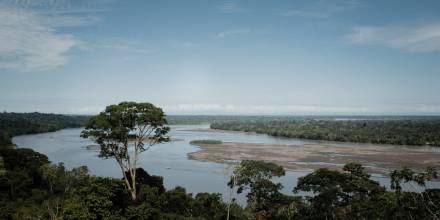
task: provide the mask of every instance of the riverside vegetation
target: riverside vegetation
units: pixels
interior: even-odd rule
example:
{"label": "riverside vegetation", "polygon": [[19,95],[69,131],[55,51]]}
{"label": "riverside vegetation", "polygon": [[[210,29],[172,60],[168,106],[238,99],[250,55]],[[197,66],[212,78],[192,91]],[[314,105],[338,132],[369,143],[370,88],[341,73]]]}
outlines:
{"label": "riverside vegetation", "polygon": [[220,144],[224,143],[220,140],[214,140],[207,139],[203,140],[194,140],[189,143],[195,145],[202,144]]}
{"label": "riverside vegetation", "polygon": [[333,118],[288,118],[283,120],[267,118],[262,120],[260,119],[228,121],[220,121],[212,123],[210,127],[214,129],[240,131],[261,133],[276,136],[294,138],[348,142],[356,142],[380,144],[407,145],[417,145],[440,146],[440,117],[362,117],[358,119],[336,120]]}
{"label": "riverside vegetation", "polygon": [[13,136],[28,134],[33,134],[47,132],[51,132],[65,128],[82,127],[89,118],[88,116],[71,116],[56,114],[48,114],[33,112],[35,113],[12,113],[4,112],[0,114],[0,146],[12,145],[11,137]]}
{"label": "riverside vegetation", "polygon": [[[440,219],[440,189],[429,189],[424,186],[427,181],[438,179],[438,171],[431,166],[424,172],[417,173],[407,168],[390,172],[391,184],[389,190],[373,180],[361,165],[354,163],[346,164],[342,171],[319,169],[299,179],[293,195],[287,195],[280,192],[283,186],[273,179],[285,175],[284,168],[270,162],[246,160],[235,166],[228,185],[233,190],[232,197],[239,193],[245,193],[247,197],[247,206],[242,208],[233,199],[224,203],[220,194],[208,193],[188,194],[184,188],[165,189],[162,177],[150,175],[141,167],[133,167],[136,171],[134,190],[128,187],[126,178],[97,177],[89,174],[86,166],[68,170],[61,164],[51,164],[46,156],[30,149],[15,148],[9,144],[3,144],[0,148],[0,219],[282,219]],[[124,141],[129,138],[127,132],[117,133],[119,138]],[[99,120],[100,125],[111,130],[112,126],[103,120]],[[413,192],[403,190],[403,184],[415,187]],[[129,185],[131,177],[129,172],[122,175],[128,177]],[[26,123],[9,124],[10,127],[18,126]],[[90,127],[97,128],[93,123],[89,123]],[[133,198],[133,191],[137,194]]]}

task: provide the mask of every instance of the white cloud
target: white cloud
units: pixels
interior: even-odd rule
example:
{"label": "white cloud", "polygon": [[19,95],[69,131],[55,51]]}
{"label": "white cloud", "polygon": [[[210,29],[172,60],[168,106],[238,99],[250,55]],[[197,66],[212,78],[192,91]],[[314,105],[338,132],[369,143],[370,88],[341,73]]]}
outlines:
{"label": "white cloud", "polygon": [[[162,108],[168,115],[179,114],[186,114],[190,115],[199,114],[209,114],[213,115],[218,114],[232,115],[236,114],[241,115],[438,115],[440,112],[440,103],[436,102],[432,103],[392,103],[377,105],[354,106],[334,105],[290,105],[274,104],[260,105],[228,104],[202,103],[182,104],[160,103],[159,101],[154,104]],[[105,109],[107,105],[120,102],[116,100],[101,99],[97,100],[61,99],[49,99],[45,98],[41,101],[34,97],[17,100],[15,99],[0,99],[0,111],[4,110],[18,112],[30,112],[35,111],[68,114],[96,114]]]}
{"label": "white cloud", "polygon": [[9,7],[1,7],[0,12],[0,68],[6,68],[24,72],[35,71],[39,71],[51,69],[62,66],[67,63],[67,53],[77,46],[81,44],[81,41],[71,34],[63,34],[56,31],[57,27],[78,26],[91,22],[87,18],[83,19],[70,16],[50,16],[37,13],[27,10]]}
{"label": "white cloud", "polygon": [[169,40],[168,43],[171,46],[175,48],[186,48],[184,49],[192,48],[196,48],[202,46],[202,43],[188,41],[180,40]]}
{"label": "white cloud", "polygon": [[300,17],[317,18],[325,18],[329,16],[329,14],[328,13],[324,13],[317,11],[313,11],[295,10],[287,10],[289,11],[284,11],[280,12],[280,15],[287,17],[291,17],[296,16]]}
{"label": "white cloud", "polygon": [[379,27],[375,26],[359,27],[353,28],[352,32],[348,37],[349,42],[355,44],[380,45],[411,52],[436,52],[440,51],[440,23],[429,24],[408,26],[401,26]]}
{"label": "white cloud", "polygon": [[222,13],[241,13],[246,12],[246,9],[243,8],[238,5],[237,1],[227,1],[217,6],[217,10]]}
{"label": "white cloud", "polygon": [[137,39],[129,38],[108,38],[101,40],[90,45],[93,47],[99,49],[103,49],[114,50],[120,52],[124,54],[142,55],[151,54],[154,50],[149,48],[149,46],[143,41]]}
{"label": "white cloud", "polygon": [[9,6],[23,9],[27,9],[43,13],[56,14],[71,14],[90,13],[105,12],[110,10],[106,6],[115,0],[92,0],[94,1],[86,0],[2,0],[2,4]]}
{"label": "white cloud", "polygon": [[250,33],[250,30],[248,29],[234,29],[230,30],[227,30],[216,34],[215,37],[217,39],[219,39],[229,37],[231,36],[245,34]]}
{"label": "white cloud", "polygon": [[92,13],[107,11],[105,5],[113,0],[96,0],[94,1],[82,0],[5,0],[0,2],[0,68],[5,69],[10,69],[22,72],[34,72],[48,70],[61,67],[68,62],[68,52],[85,44],[77,36],[60,31],[61,27],[65,31],[69,28],[95,24],[100,21],[100,18]]}
{"label": "white cloud", "polygon": [[57,15],[55,16],[40,16],[40,18],[41,22],[52,27],[76,27],[90,25],[94,24],[102,20],[101,19],[101,18],[97,16],[88,15],[82,16],[62,15]]}
{"label": "white cloud", "polygon": [[332,115],[345,114],[368,115],[373,115],[384,114],[388,115],[409,114],[422,114],[431,115],[440,113],[440,104],[391,104],[378,106],[339,106],[311,105],[244,105],[222,104],[179,104],[177,105],[161,105],[167,114],[239,114],[250,115],[254,114],[267,115],[305,115],[309,114],[316,115]]}
{"label": "white cloud", "polygon": [[362,108],[334,106],[320,106],[298,105],[233,105],[211,104],[181,104],[179,105],[167,105],[163,106],[164,110],[173,114],[323,114],[321,113],[328,114],[351,113],[355,112],[360,113],[368,112],[368,108]]}

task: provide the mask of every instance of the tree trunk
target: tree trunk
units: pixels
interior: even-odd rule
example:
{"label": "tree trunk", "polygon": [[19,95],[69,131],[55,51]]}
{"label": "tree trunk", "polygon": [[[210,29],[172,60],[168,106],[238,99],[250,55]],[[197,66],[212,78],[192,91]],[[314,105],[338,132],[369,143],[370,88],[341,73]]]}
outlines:
{"label": "tree trunk", "polygon": [[124,176],[125,184],[127,188],[131,195],[132,200],[135,201],[137,199],[135,186],[134,183],[129,184],[131,183],[130,182],[125,174],[125,171],[122,172],[124,172]]}
{"label": "tree trunk", "polygon": [[233,187],[232,189],[230,186],[229,191],[229,198],[227,210],[227,219],[225,220],[229,220],[230,216],[230,211],[232,200]]}
{"label": "tree trunk", "polygon": [[137,198],[136,182],[136,168],[132,168],[131,174],[132,184],[131,195],[134,202]]}
{"label": "tree trunk", "polygon": [[264,218],[262,213],[260,212],[262,211],[258,211],[256,214],[256,219],[259,220],[263,220]]}
{"label": "tree trunk", "polygon": [[[124,167],[120,161],[118,159],[117,161],[120,167],[123,174],[124,180],[125,180],[125,184],[127,188],[131,195],[132,200],[134,201],[137,199],[136,186],[135,179],[134,182],[132,176],[133,178],[132,170],[128,170],[127,172],[130,174],[131,178],[131,184],[126,174],[126,171],[124,168]],[[136,172],[135,170],[134,173]]]}
{"label": "tree trunk", "polygon": [[133,201],[135,201],[137,198],[136,194],[136,190],[134,189],[135,190],[131,190],[131,196]]}
{"label": "tree trunk", "polygon": [[225,220],[229,220],[230,212],[230,208],[231,204],[229,202],[227,210],[227,219]]}

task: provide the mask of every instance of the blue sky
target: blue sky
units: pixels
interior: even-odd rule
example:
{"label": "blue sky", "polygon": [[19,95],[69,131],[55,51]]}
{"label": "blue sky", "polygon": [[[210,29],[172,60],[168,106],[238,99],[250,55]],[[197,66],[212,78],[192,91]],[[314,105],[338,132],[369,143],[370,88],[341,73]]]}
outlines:
{"label": "blue sky", "polygon": [[100,112],[107,105],[127,100],[151,102],[163,108],[169,114],[290,114],[294,115],[315,114],[411,114],[440,115],[440,22],[440,1],[363,1],[359,0],[261,1],[183,1],[49,0],[6,0],[0,2],[0,110],[24,112],[35,111],[60,113],[87,114]]}

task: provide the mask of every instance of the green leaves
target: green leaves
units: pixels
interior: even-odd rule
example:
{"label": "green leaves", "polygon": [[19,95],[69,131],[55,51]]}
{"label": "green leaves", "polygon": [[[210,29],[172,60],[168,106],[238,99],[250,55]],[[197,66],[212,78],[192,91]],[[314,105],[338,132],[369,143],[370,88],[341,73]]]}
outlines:
{"label": "green leaves", "polygon": [[257,182],[261,180],[270,179],[273,177],[277,177],[284,176],[285,172],[283,168],[275,163],[269,162],[249,160],[245,160],[240,163],[241,164],[234,169],[234,174],[229,184],[231,186],[242,186],[251,184]]}
{"label": "green leaves", "polygon": [[148,142],[147,146],[168,140],[165,136],[169,131],[169,127],[165,126],[167,122],[165,118],[164,112],[160,109],[149,103],[122,102],[117,105],[111,105],[106,107],[105,111],[91,118],[87,123],[84,131],[82,131],[81,136],[85,138],[92,137],[101,147],[101,157],[115,157],[124,159],[128,159],[128,143],[130,138],[133,137],[140,143],[139,145],[140,151],[146,150],[144,142]]}
{"label": "green leaves", "polygon": [[127,188],[130,192],[133,200],[136,200],[137,194],[136,180],[135,182],[138,155],[152,146],[158,143],[169,140],[165,135],[171,130],[166,125],[165,113],[160,108],[156,107],[150,103],[122,102],[117,105],[111,105],[106,107],[105,111],[91,118],[86,125],[86,129],[82,131],[81,136],[85,138],[92,137],[96,143],[100,145],[100,156],[106,158],[112,157],[115,158],[122,171]]}
{"label": "green leaves", "polygon": [[370,176],[366,171],[364,167],[360,164],[356,163],[349,163],[345,165],[344,164],[343,170],[349,172],[355,176],[359,177],[360,178],[369,179],[370,177]]}
{"label": "green leaves", "polygon": [[282,189],[282,185],[278,183],[274,183],[270,180],[274,177],[279,177],[285,175],[284,169],[280,166],[271,162],[244,160],[236,167],[228,184],[232,188],[237,186],[237,193],[242,193],[244,189],[248,188],[250,191],[247,196],[248,206],[256,216],[256,218],[263,216],[267,216],[271,213],[275,213],[280,201],[283,195],[278,191]]}
{"label": "green leaves", "polygon": [[116,219],[119,214],[120,210],[118,210],[117,203],[125,198],[117,194],[123,187],[122,181],[113,179],[96,177],[89,181],[88,185],[75,188],[71,195],[65,202],[65,206],[63,214],[65,219]]}
{"label": "green leaves", "polygon": [[391,173],[390,178],[391,176],[391,189],[393,189],[399,192],[402,190],[401,183],[404,182],[414,182],[416,183],[420,186],[425,186],[425,182],[433,179],[437,179],[439,176],[437,171],[435,167],[428,167],[425,172],[417,173],[410,169],[406,167],[400,170],[395,170]]}

